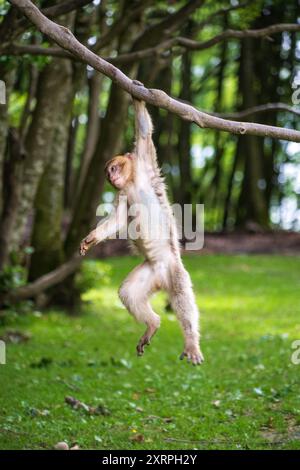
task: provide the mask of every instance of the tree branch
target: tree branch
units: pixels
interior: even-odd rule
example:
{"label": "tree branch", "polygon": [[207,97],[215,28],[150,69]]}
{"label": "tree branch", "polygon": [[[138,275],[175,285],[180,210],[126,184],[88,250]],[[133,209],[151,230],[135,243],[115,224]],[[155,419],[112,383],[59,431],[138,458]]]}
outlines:
{"label": "tree branch", "polygon": [[266,37],[270,39],[271,35],[282,32],[300,32],[300,24],[281,23],[283,24],[276,24],[265,28],[254,30],[235,30],[229,29],[217,35],[206,41],[200,42],[188,38],[180,37],[176,38],[178,45],[197,51],[209,48],[224,40],[236,38],[236,39],[251,38],[257,38]]}
{"label": "tree branch", "polygon": [[198,110],[190,105],[182,103],[174,99],[161,90],[153,89],[148,89],[137,82],[133,81],[120,70],[110,63],[95,54],[79,42],[68,29],[55,23],[44,16],[34,4],[29,0],[8,0],[14,5],[18,7],[37,28],[63,48],[70,52],[98,71],[104,74],[110,78],[122,88],[136,98],[144,101],[155,106],[161,107],[180,116],[182,118],[195,123],[202,128],[210,128],[242,135],[248,134],[285,140],[300,142],[300,132],[289,129],[247,122],[239,122],[228,120],[213,116]]}
{"label": "tree branch", "polygon": [[82,259],[79,255],[75,255],[74,257],[54,270],[42,276],[35,281],[24,286],[20,287],[4,296],[1,300],[1,304],[5,301],[18,301],[34,297],[45,290],[61,282],[71,274],[75,271],[80,264]]}
{"label": "tree branch", "polygon": [[60,48],[56,47],[45,47],[37,45],[32,45],[20,44],[12,43],[12,44],[2,49],[1,50],[1,55],[20,56],[24,55],[41,56],[68,58],[77,60],[74,55]]}
{"label": "tree branch", "polygon": [[[73,54],[58,47],[45,47],[37,45],[12,44],[1,50],[1,54],[6,55],[17,56],[26,55],[56,57],[67,58],[81,62],[85,62]],[[156,46],[133,52],[126,53],[113,57],[104,57],[103,59],[113,64],[119,65],[122,64],[129,64],[160,54],[167,49],[171,47],[174,43],[174,39],[169,39]]]}
{"label": "tree branch", "polygon": [[[0,48],[1,54],[5,47],[9,47],[11,42],[17,38],[24,30],[28,26],[28,22],[26,18],[18,18],[18,12],[15,8],[11,8],[5,16],[3,21],[0,25],[0,36],[2,44]],[[76,9],[86,5],[92,2],[94,0],[68,0],[58,5],[54,5],[54,6],[43,9],[42,13],[52,18],[68,13]]]}
{"label": "tree branch", "polygon": [[92,3],[93,0],[68,0],[64,2],[47,8],[43,8],[42,12],[45,16],[53,18],[64,14],[66,14],[74,10],[85,6],[91,3]]}
{"label": "tree branch", "polygon": [[255,106],[238,112],[224,113],[214,113],[208,112],[210,115],[220,117],[227,119],[237,119],[244,118],[250,116],[254,114],[258,114],[271,111],[282,111],[291,113],[300,116],[300,109],[290,106],[284,103],[267,103],[267,104]]}

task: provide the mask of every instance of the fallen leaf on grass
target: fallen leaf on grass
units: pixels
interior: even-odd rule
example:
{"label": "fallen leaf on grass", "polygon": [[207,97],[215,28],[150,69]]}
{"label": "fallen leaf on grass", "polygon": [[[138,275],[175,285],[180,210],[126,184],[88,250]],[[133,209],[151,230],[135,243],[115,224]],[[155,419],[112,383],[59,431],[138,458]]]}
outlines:
{"label": "fallen leaf on grass", "polygon": [[34,408],[30,408],[29,412],[32,417],[42,416],[44,417],[49,415],[50,413],[50,411],[46,409],[42,410],[41,410]]}
{"label": "fallen leaf on grass", "polygon": [[70,405],[73,409],[77,410],[78,409],[83,409],[87,414],[92,415],[99,415],[108,416],[111,414],[109,409],[102,405],[97,405],[96,407],[88,405],[81,401],[71,396],[66,396],[65,398],[65,402]]}
{"label": "fallen leaf on grass", "polygon": [[156,392],[156,389],[152,388],[146,388],[145,391],[147,393],[152,394]]}
{"label": "fallen leaf on grass", "polygon": [[145,439],[143,435],[141,434],[136,434],[129,439],[133,442],[141,443],[144,442]]}
{"label": "fallen leaf on grass", "polygon": [[212,405],[217,408],[219,408],[221,403],[221,401],[220,400],[216,400],[212,402]]}

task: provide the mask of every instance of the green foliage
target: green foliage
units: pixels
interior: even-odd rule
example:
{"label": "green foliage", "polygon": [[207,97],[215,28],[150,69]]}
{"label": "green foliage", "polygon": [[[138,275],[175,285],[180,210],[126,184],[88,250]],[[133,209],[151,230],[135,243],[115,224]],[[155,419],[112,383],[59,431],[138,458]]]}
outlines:
{"label": "green foliage", "polygon": [[81,270],[76,279],[76,283],[81,293],[91,289],[95,286],[108,285],[110,281],[111,267],[110,263],[101,262],[93,260],[87,260],[83,265]]}
{"label": "green foliage", "polygon": [[[196,368],[177,359],[182,350],[182,338],[180,328],[173,313],[165,313],[166,296],[159,294],[153,301],[154,307],[162,315],[162,325],[142,359],[135,356],[135,344],[145,328],[133,320],[118,300],[117,287],[138,260],[134,258],[115,258],[104,263],[111,268],[106,273],[110,281],[106,284],[102,283],[103,262],[84,262],[82,276],[91,278],[85,297],[93,302],[85,304],[83,316],[69,317],[58,311],[52,311],[42,316],[37,313],[15,318],[9,328],[32,334],[27,343],[7,344],[7,364],[1,368],[0,425],[0,449],[51,449],[58,441],[77,442],[82,449],[292,449],[299,449],[300,404],[299,391],[299,367],[291,362],[292,342],[300,337],[299,314],[299,258],[267,256],[190,256],[184,259],[185,264],[191,274],[202,316],[202,347],[206,360],[203,366]],[[68,394],[91,406],[100,406],[111,414],[90,415],[83,409],[74,409],[63,401]],[[5,335],[7,328],[1,327],[0,335]]]}
{"label": "green foliage", "polygon": [[0,273],[0,292],[7,292],[15,289],[23,285],[25,285],[26,281],[26,269],[21,266],[5,266]]}
{"label": "green foliage", "polygon": [[6,0],[0,0],[0,23],[2,22],[5,14],[7,13],[10,6]]}
{"label": "green foliage", "polygon": [[[0,295],[9,292],[13,292],[17,288],[22,286],[26,284],[27,277],[27,273],[25,268],[21,266],[17,265],[13,265],[9,266],[5,266],[0,273]],[[32,312],[33,302],[31,301],[23,301],[18,303],[6,301],[4,310],[0,310],[0,317],[1,323],[8,324],[16,317],[21,314],[28,314]]]}

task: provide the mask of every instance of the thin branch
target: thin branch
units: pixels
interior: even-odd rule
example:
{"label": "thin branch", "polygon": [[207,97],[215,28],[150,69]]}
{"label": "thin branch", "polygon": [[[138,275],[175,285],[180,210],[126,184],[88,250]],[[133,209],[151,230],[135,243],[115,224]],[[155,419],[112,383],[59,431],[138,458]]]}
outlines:
{"label": "thin branch", "polygon": [[224,113],[213,113],[209,112],[210,115],[220,117],[227,119],[236,119],[245,118],[254,114],[258,114],[267,112],[272,111],[282,111],[291,113],[300,116],[300,109],[290,106],[284,103],[267,103],[267,104],[255,106],[238,112]]}
{"label": "thin branch", "polygon": [[224,40],[236,38],[236,39],[251,38],[257,38],[266,37],[270,39],[270,36],[277,33],[286,32],[300,32],[300,24],[281,23],[283,24],[275,24],[265,28],[254,30],[235,30],[229,29],[205,41],[201,42],[182,37],[177,37],[176,41],[178,45],[197,51],[209,48]]}
{"label": "thin branch", "polygon": [[[255,30],[246,30],[242,31],[234,30],[227,30],[220,34],[204,42],[200,42],[184,37],[177,37],[168,39],[155,46],[132,52],[122,54],[118,56],[105,58],[103,59],[115,65],[128,64],[151,57],[155,54],[159,54],[166,50],[170,50],[175,46],[180,46],[192,50],[197,51],[209,48],[224,40],[232,38],[243,38],[250,37],[255,38],[268,37],[272,34],[283,32],[293,32],[300,31],[300,24],[290,24],[276,24],[266,28]],[[12,44],[0,50],[2,54],[13,55],[21,55],[25,54],[47,56],[52,56],[64,58],[73,58],[70,54],[54,47],[44,48],[42,46],[30,45]],[[98,48],[102,48],[102,41]],[[91,51],[96,52],[95,47]]]}
{"label": "thin branch", "polygon": [[64,2],[47,8],[42,9],[42,13],[48,17],[53,18],[61,15],[66,14],[74,10],[85,6],[93,2],[93,0],[68,0]]}
{"label": "thin branch", "polygon": [[269,137],[298,142],[300,142],[300,132],[289,129],[247,122],[239,122],[228,120],[213,116],[198,110],[190,105],[182,103],[174,99],[161,90],[153,89],[147,89],[139,83],[132,80],[112,64],[102,59],[80,43],[68,29],[55,23],[44,16],[34,4],[29,0],[9,0],[13,5],[17,6],[40,31],[51,38],[56,43],[82,60],[98,71],[109,77],[123,89],[136,98],[144,101],[155,106],[161,107],[180,116],[182,118],[195,123],[202,128],[209,128],[221,130],[240,135],[250,134],[265,137]]}
{"label": "thin branch", "polygon": [[76,59],[72,54],[60,48],[56,47],[45,47],[36,45],[16,44],[13,43],[1,50],[1,55],[19,56],[24,55],[41,56],[56,57],[65,58]]}
{"label": "thin branch", "polygon": [[[69,52],[57,47],[45,47],[37,45],[12,44],[1,51],[1,54],[15,56],[27,55],[53,57],[67,58],[78,61],[85,62],[80,59]],[[170,47],[174,44],[174,40],[170,39],[163,42],[156,46],[133,52],[121,54],[114,57],[104,57],[103,59],[113,64],[119,65],[122,64],[130,64],[160,54]]]}

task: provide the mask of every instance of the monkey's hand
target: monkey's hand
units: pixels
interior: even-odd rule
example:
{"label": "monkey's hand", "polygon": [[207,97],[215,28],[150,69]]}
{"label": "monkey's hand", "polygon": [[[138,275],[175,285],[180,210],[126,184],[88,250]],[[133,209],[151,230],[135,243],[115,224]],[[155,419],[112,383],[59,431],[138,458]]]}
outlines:
{"label": "monkey's hand", "polygon": [[79,251],[81,256],[85,256],[86,252],[93,246],[97,243],[96,230],[93,230],[88,236],[83,239],[80,245],[80,249]]}

